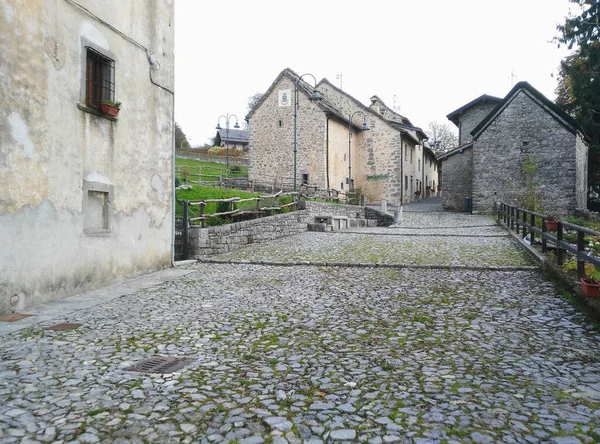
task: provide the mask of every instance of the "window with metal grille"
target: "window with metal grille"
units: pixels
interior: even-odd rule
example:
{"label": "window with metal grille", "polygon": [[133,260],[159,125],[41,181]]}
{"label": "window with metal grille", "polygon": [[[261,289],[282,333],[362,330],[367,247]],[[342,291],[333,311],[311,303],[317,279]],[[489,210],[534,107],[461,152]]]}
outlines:
{"label": "window with metal grille", "polygon": [[86,88],[86,105],[93,108],[100,108],[101,102],[107,100],[114,101],[114,92],[115,88],[114,77],[114,61],[101,54],[90,47],[86,47],[87,51]]}

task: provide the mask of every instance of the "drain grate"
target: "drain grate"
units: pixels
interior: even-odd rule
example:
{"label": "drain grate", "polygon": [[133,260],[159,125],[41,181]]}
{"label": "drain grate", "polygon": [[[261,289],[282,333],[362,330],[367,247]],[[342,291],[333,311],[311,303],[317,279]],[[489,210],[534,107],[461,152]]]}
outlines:
{"label": "drain grate", "polygon": [[60,323],[62,324],[57,324],[46,328],[46,330],[63,331],[70,331],[75,330],[81,326],[83,324],[71,323]]}
{"label": "drain grate", "polygon": [[172,373],[182,368],[188,364],[188,361],[183,359],[163,356],[153,356],[142,361],[130,367],[123,369],[126,371],[130,371],[146,373],[158,373],[163,374]]}
{"label": "drain grate", "polygon": [[0,317],[0,322],[13,322],[29,317],[34,315],[27,314],[23,314],[14,313]]}

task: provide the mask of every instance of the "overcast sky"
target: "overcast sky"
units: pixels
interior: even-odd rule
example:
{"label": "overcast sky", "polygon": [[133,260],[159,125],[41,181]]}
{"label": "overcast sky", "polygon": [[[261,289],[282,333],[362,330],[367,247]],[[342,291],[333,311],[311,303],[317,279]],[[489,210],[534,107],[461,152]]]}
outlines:
{"label": "overcast sky", "polygon": [[[194,146],[205,144],[214,134],[218,117],[223,114],[236,114],[242,123],[247,111],[248,97],[257,92],[265,92],[282,69],[289,67],[300,74],[311,73],[319,80],[325,77],[339,87],[341,81],[335,77],[342,73],[343,89],[368,106],[371,95],[378,95],[388,106],[399,105],[399,112],[425,130],[430,121],[449,122],[445,115],[484,93],[504,98],[514,82],[526,80],[553,101],[559,62],[569,52],[563,47],[559,49],[551,41],[556,34],[556,27],[573,6],[566,0],[371,0],[366,2],[333,0],[291,2],[284,0],[237,0],[219,1],[175,0],[175,117]],[[517,77],[511,81],[511,71]]]}

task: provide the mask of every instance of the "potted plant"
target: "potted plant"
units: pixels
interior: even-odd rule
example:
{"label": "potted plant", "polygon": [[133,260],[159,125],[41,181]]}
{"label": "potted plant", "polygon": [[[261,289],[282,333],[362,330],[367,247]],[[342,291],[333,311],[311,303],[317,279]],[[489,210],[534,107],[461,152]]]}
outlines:
{"label": "potted plant", "polygon": [[558,217],[557,217],[553,215],[549,215],[544,218],[544,222],[548,231],[556,231],[557,229],[558,224],[559,220]]}
{"label": "potted plant", "polygon": [[109,100],[104,100],[106,101],[102,101],[100,107],[102,112],[111,116],[115,116],[119,113],[121,105],[121,102],[116,102]]}
{"label": "potted plant", "polygon": [[596,269],[594,265],[587,263],[585,265],[585,277],[581,278],[582,286],[582,290],[585,295],[591,297],[600,297],[600,270]]}

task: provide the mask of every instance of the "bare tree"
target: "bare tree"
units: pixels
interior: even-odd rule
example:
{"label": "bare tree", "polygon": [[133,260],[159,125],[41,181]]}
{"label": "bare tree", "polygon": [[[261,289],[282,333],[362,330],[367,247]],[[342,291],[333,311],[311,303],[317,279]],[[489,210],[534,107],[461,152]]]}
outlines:
{"label": "bare tree", "polygon": [[263,93],[258,92],[253,94],[248,98],[247,110],[246,114],[250,113],[254,108],[256,106],[257,106],[262,99],[263,97]]}
{"label": "bare tree", "polygon": [[440,152],[444,152],[458,145],[458,137],[454,128],[450,124],[436,122],[432,122],[428,124],[429,135],[430,137],[428,141],[430,147],[435,151]]}

